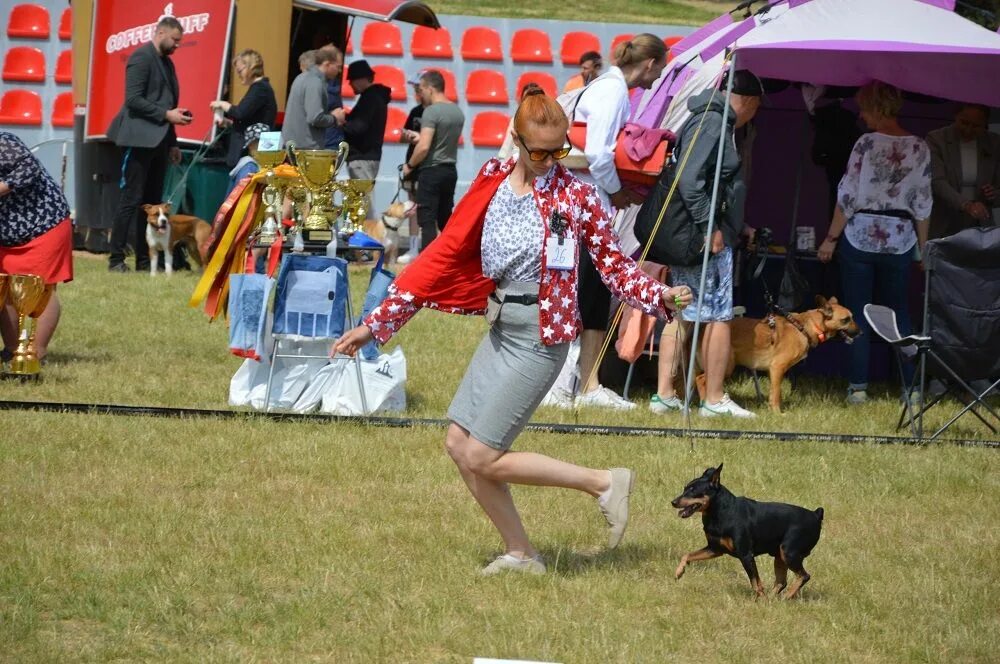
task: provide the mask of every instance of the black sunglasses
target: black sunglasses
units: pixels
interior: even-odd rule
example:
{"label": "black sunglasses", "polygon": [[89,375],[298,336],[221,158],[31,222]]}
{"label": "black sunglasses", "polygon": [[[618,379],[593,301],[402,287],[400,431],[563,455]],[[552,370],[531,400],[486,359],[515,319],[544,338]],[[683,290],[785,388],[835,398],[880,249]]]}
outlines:
{"label": "black sunglasses", "polygon": [[539,162],[543,161],[550,156],[555,160],[560,160],[568,156],[572,149],[571,145],[568,144],[571,142],[567,133],[566,139],[567,145],[561,148],[554,150],[534,150],[528,147],[519,135],[518,140],[524,148],[528,155],[530,160],[535,162]]}

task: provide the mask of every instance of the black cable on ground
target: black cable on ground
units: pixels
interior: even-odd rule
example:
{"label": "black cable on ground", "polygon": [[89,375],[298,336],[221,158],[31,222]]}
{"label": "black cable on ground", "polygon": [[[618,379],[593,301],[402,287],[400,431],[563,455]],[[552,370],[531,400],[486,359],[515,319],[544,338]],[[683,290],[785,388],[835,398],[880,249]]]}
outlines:
{"label": "black cable on ground", "polygon": [[[21,410],[81,414],[175,418],[262,419],[281,422],[349,423],[383,427],[402,428],[417,426],[446,427],[450,421],[442,419],[375,416],[368,417],[315,414],[271,413],[227,410],[55,402],[0,401],[0,410]],[[562,434],[620,436],[685,437],[720,440],[753,440],[800,441],[884,445],[914,445],[921,446],[936,443],[968,447],[1000,448],[1000,440],[942,439],[935,441],[922,441],[912,437],[798,432],[781,432],[613,426],[579,424],[533,423],[526,425],[526,430]]]}

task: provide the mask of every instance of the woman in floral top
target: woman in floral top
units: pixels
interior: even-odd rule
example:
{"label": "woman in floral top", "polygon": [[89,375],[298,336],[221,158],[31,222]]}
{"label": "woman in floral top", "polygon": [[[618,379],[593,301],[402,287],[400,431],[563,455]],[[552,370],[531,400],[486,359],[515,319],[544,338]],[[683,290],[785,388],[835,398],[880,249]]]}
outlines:
{"label": "woman in floral top", "polygon": [[404,270],[380,306],[334,344],[333,352],[351,355],[373,339],[383,344],[423,307],[466,314],[486,314],[491,327],[475,353],[449,410],[445,446],[468,488],[501,535],[506,551],[481,571],[486,576],[506,571],[540,574],[547,568],[528,538],[510,493],[509,484],[565,487],[593,495],[609,526],[609,549],[618,546],[624,534],[635,473],[626,468],[602,469],[586,468],[532,452],[511,451],[512,444],[556,378],[565,361],[568,345],[581,330],[577,294],[579,255],[588,252],[607,286],[623,301],[661,319],[692,301],[689,287],[669,288],[647,276],[619,249],[617,237],[596,191],[557,163],[567,155],[568,120],[557,102],[540,91],[525,98],[515,115],[513,136],[520,148],[518,160],[492,160],[485,165],[449,219],[443,232]]}
{"label": "woman in floral top", "polygon": [[895,310],[900,331],[904,336],[912,332],[906,293],[913,248],[918,244],[921,252],[927,240],[932,201],[930,150],[924,140],[909,133],[898,124],[897,116],[903,102],[899,90],[882,82],[873,82],[861,88],[855,96],[864,121],[873,132],[863,135],[854,146],[846,171],[838,187],[838,203],[827,235],[818,252],[820,261],[828,262],[836,251],[839,256],[842,300],[855,316],[865,332],[849,348],[849,377],[848,402],[854,404],[866,402],[871,332],[861,314],[865,305],[875,300]]}

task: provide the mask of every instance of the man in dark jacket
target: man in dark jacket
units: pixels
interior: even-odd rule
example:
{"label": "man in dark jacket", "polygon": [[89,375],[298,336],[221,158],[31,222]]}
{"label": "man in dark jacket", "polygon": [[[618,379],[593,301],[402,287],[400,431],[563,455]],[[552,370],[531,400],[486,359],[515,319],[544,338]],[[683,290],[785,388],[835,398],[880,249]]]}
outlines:
{"label": "man in dark jacket", "polygon": [[[350,148],[347,160],[348,173],[352,179],[376,180],[379,168],[391,89],[374,81],[375,73],[364,59],[350,63],[347,75],[348,82],[358,97],[358,101],[348,116],[343,109],[335,109],[333,113],[344,132],[345,138]],[[374,218],[371,194],[368,196],[368,218]]]}
{"label": "man in dark jacket", "polygon": [[115,272],[128,272],[124,261],[129,229],[135,229],[136,270],[149,270],[149,257],[145,234],[145,217],[140,212],[140,203],[162,203],[163,184],[168,162],[179,163],[181,157],[174,126],[190,124],[192,117],[189,110],[177,107],[180,97],[178,80],[170,57],[180,44],[183,32],[182,26],[176,18],[168,16],[158,22],[151,42],[140,47],[128,58],[126,69],[124,105],[107,130],[108,138],[122,148],[122,189],[117,213],[112,228],[109,270]]}
{"label": "man in dark jacket", "polygon": [[[658,237],[654,245],[672,244],[664,258],[670,265],[672,286],[689,286],[700,306],[687,307],[679,316],[688,324],[700,319],[705,329],[700,345],[706,378],[706,395],[699,412],[704,417],[720,416],[753,417],[753,413],[740,407],[724,391],[723,383],[730,353],[730,321],[732,316],[733,249],[739,244],[745,229],[743,218],[745,186],[740,175],[740,158],[735,141],[735,130],[748,123],[758,111],[763,90],[760,80],[748,70],[739,70],[734,75],[729,111],[723,124],[727,83],[725,77],[718,90],[706,90],[687,101],[691,115],[679,132],[673,154],[679,162],[690,152],[683,170],[678,174],[676,161],[667,167],[658,187],[669,186],[676,177],[677,187],[663,220],[664,227],[671,229],[672,237]],[[710,249],[704,297],[698,300],[703,249],[707,233],[720,139],[725,132],[721,165],[717,208],[710,240]],[[681,409],[681,401],[673,391],[673,380],[660,380],[661,391],[651,399],[650,409],[656,412]],[[675,372],[678,358],[674,351],[676,331],[669,331],[660,338],[660,371]],[[637,220],[636,238],[645,243],[650,231],[641,229]],[[655,250],[650,255],[655,260],[659,259]]]}

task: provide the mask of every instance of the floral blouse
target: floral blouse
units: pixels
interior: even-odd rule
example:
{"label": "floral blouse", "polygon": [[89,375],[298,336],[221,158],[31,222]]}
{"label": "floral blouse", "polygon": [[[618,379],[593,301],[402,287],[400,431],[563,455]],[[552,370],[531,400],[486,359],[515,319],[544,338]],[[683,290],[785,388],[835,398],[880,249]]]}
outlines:
{"label": "floral blouse", "polygon": [[0,131],[0,181],[7,183],[11,190],[7,195],[0,197],[0,246],[11,247],[22,245],[49,231],[70,215],[68,204],[59,186],[21,139],[9,132]]}
{"label": "floral blouse", "polygon": [[531,192],[518,196],[514,193],[508,176],[502,183],[487,210],[484,223],[482,246],[483,275],[498,282],[504,280],[539,283],[541,276],[541,253],[545,230],[537,205]]}
{"label": "floral blouse", "polygon": [[890,211],[908,213],[914,221],[928,219],[931,213],[932,201],[930,152],[925,140],[915,136],[894,136],[878,133],[869,133],[862,136],[855,144],[845,173],[838,186],[838,203],[847,219],[845,237],[855,248],[872,253],[903,254],[912,249],[917,239],[912,220],[898,217],[877,214]]}

